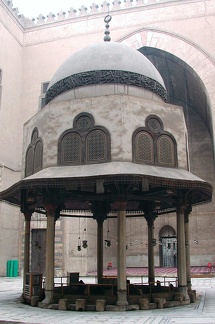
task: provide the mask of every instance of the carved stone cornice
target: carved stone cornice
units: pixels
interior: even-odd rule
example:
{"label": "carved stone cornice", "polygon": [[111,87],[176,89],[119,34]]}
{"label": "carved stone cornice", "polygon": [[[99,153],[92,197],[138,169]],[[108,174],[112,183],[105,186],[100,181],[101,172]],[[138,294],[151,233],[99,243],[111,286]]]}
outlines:
{"label": "carved stone cornice", "polygon": [[[76,19],[96,14],[100,15],[109,11],[109,7],[111,7],[111,12],[118,11],[120,10],[124,12],[124,11],[129,9],[134,10],[139,7],[145,7],[159,5],[161,4],[156,0],[150,0],[146,1],[142,0],[137,0],[135,4],[132,4],[133,0],[124,0],[124,4],[122,1],[114,0],[111,6],[108,1],[104,1],[99,5],[95,3],[88,7],[84,5],[77,5],[80,6],[75,8],[71,7],[70,10],[68,6],[68,11],[60,10],[58,12],[52,13],[52,7],[50,4],[50,8],[51,14],[45,15],[41,13],[41,14],[32,17],[35,18],[29,18],[22,14],[22,12],[19,12],[19,8],[13,6],[13,2],[10,0],[0,0],[4,6],[11,14],[16,20],[23,28],[35,27],[43,25],[47,25],[51,23],[56,23],[71,19]],[[164,2],[172,2],[176,0],[167,0]]]}

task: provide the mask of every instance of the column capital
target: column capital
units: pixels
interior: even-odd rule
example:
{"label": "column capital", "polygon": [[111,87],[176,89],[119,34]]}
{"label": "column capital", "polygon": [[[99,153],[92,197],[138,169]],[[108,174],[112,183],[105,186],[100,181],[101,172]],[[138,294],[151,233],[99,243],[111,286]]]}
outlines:
{"label": "column capital", "polygon": [[26,212],[25,214],[24,212],[25,221],[30,221],[31,219],[32,213],[28,212]]}
{"label": "column capital", "polygon": [[46,213],[47,211],[46,216],[48,215],[52,217],[54,217],[55,222],[60,216],[60,209],[58,205],[56,204],[50,203],[46,203],[45,205]]}
{"label": "column capital", "polygon": [[144,215],[145,220],[146,219],[148,226],[153,226],[154,224],[155,218],[156,220],[157,215],[155,215],[152,213],[148,215]]}
{"label": "column capital", "polygon": [[56,210],[58,206],[57,204],[51,203],[46,203],[45,206],[46,211],[49,213],[54,213]]}
{"label": "column capital", "polygon": [[127,207],[127,201],[118,201],[114,203],[113,206],[114,210],[115,208],[119,211],[125,211]]}
{"label": "column capital", "polygon": [[176,209],[177,214],[180,213],[184,213],[187,207],[187,205],[182,203],[183,204],[177,204],[176,207],[177,211]]}
{"label": "column capital", "polygon": [[103,227],[104,219],[96,219],[97,223],[97,225],[100,229],[101,228]]}
{"label": "column capital", "polygon": [[192,211],[192,206],[188,205],[190,206],[186,206],[188,207],[184,210],[185,223],[189,223],[189,216]]}
{"label": "column capital", "polygon": [[103,225],[104,220],[107,219],[107,214],[110,210],[110,206],[105,202],[101,201],[96,201],[92,203],[92,205],[91,209],[93,213],[93,218],[97,220],[98,223],[102,223]]}

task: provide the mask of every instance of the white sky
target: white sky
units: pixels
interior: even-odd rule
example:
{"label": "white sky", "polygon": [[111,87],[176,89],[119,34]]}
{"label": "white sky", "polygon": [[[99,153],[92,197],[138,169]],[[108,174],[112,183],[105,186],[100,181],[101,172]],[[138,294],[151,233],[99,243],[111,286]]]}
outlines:
{"label": "white sky", "polygon": [[[19,11],[19,14],[22,14],[27,17],[32,17],[36,18],[39,14],[44,14],[42,15],[47,16],[51,11],[54,15],[55,14],[61,9],[65,11],[66,13],[72,7],[78,11],[79,8],[83,5],[89,9],[93,2],[99,5],[99,9],[102,3],[103,4],[104,0],[12,0],[14,8],[18,7]],[[107,1],[108,3],[112,3],[112,1]]]}

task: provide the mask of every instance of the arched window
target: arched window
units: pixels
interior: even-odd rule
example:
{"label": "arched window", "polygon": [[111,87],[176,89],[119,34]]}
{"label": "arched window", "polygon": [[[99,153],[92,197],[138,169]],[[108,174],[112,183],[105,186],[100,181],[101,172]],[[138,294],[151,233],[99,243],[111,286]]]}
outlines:
{"label": "arched window", "polygon": [[33,174],[33,167],[34,153],[33,146],[29,146],[31,147],[28,147],[26,154],[26,160],[25,171],[25,175],[28,176],[32,174]]}
{"label": "arched window", "polygon": [[154,148],[153,139],[151,135],[148,132],[142,131],[138,133],[135,138],[135,145],[136,149],[135,152],[136,156],[135,158],[136,162],[143,163],[147,163],[154,164]]}
{"label": "arched window", "polygon": [[43,140],[39,139],[36,144],[35,146],[34,153],[34,173],[40,171],[42,168],[42,164],[43,150],[43,146],[42,141]]}
{"label": "arched window", "polygon": [[26,153],[25,168],[25,176],[29,176],[34,173],[39,171],[42,169],[43,151],[43,146],[42,139],[38,137],[38,129],[36,128],[32,131],[31,142],[27,149]]}
{"label": "arched window", "polygon": [[80,164],[81,162],[81,139],[80,135],[74,132],[70,132],[63,136],[61,143],[61,164]]}
{"label": "arched window", "polygon": [[32,145],[35,145],[37,141],[38,137],[38,130],[39,129],[35,128],[32,133],[31,140]]}
{"label": "arched window", "polygon": [[176,143],[174,137],[163,129],[163,124],[159,117],[151,115],[146,118],[146,127],[140,127],[134,131],[132,139],[133,158],[133,162],[138,163],[156,165],[164,166],[169,167],[177,167],[177,158]]}
{"label": "arched window", "polygon": [[157,149],[158,161],[158,165],[167,166],[175,166],[175,146],[173,141],[170,136],[166,135],[162,135],[158,138],[157,143]]}
{"label": "arched window", "polygon": [[106,135],[103,131],[99,130],[93,130],[87,135],[86,140],[86,162],[103,162],[107,161],[107,139]]}
{"label": "arched window", "polygon": [[101,163],[110,161],[110,137],[109,133],[106,128],[96,125],[94,119],[92,115],[88,113],[82,113],[74,117],[73,128],[66,131],[62,134],[59,140],[58,151],[58,162],[60,165],[65,164],[77,165],[80,164]]}

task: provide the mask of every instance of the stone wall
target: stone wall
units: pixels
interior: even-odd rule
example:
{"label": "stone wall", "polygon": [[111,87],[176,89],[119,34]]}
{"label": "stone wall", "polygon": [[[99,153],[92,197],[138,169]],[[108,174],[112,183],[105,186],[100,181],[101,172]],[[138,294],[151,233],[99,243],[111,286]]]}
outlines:
{"label": "stone wall", "polygon": [[[53,75],[62,62],[71,54],[89,44],[103,41],[105,25],[104,20],[109,8],[112,19],[110,25],[111,37],[113,41],[122,42],[136,49],[146,46],[157,48],[172,54],[184,61],[198,74],[201,80],[210,104],[213,125],[215,125],[215,92],[214,88],[215,72],[215,45],[214,41],[215,19],[214,1],[189,0],[177,1],[140,0],[133,2],[128,0],[124,2],[116,1],[109,5],[105,0],[102,6],[93,5],[89,9],[82,6],[77,9],[69,8],[56,14],[42,15],[35,19],[26,18],[13,7],[12,1],[0,0],[0,68],[2,72],[2,94],[0,104],[1,136],[0,146],[1,184],[1,190],[5,189],[20,179],[20,174],[22,159],[22,144],[24,140],[25,148],[29,139],[25,135],[23,139],[23,125],[40,110],[41,83],[50,81]],[[208,262],[215,262],[214,239],[214,202],[204,206],[195,207],[190,220],[191,232],[191,244],[192,264],[204,265]],[[195,138],[189,138],[192,167],[191,171],[208,181],[214,184],[213,142],[208,140],[208,130],[200,116],[190,114],[189,128],[194,128]],[[23,221],[18,208],[1,203],[0,218],[0,225],[2,238],[0,242],[0,250],[5,252],[0,257],[1,264],[0,275],[5,275],[6,260],[19,257],[20,227]],[[137,250],[128,250],[128,260],[131,265],[136,255],[141,255],[136,258],[135,265],[143,265],[145,259],[146,250],[141,251],[140,245]],[[175,216],[161,217],[155,223],[156,238],[159,238],[159,230],[166,224],[171,223],[175,229]],[[95,264],[95,256],[89,256],[89,264],[85,263],[84,270],[92,269]],[[159,263],[159,247],[155,246],[157,264]],[[66,268],[71,270],[71,262]],[[203,137],[207,132],[207,140]],[[206,120],[211,118],[208,113]],[[81,259],[87,258],[87,253]],[[94,233],[92,229],[91,240]],[[199,244],[194,243],[197,239]]]}

